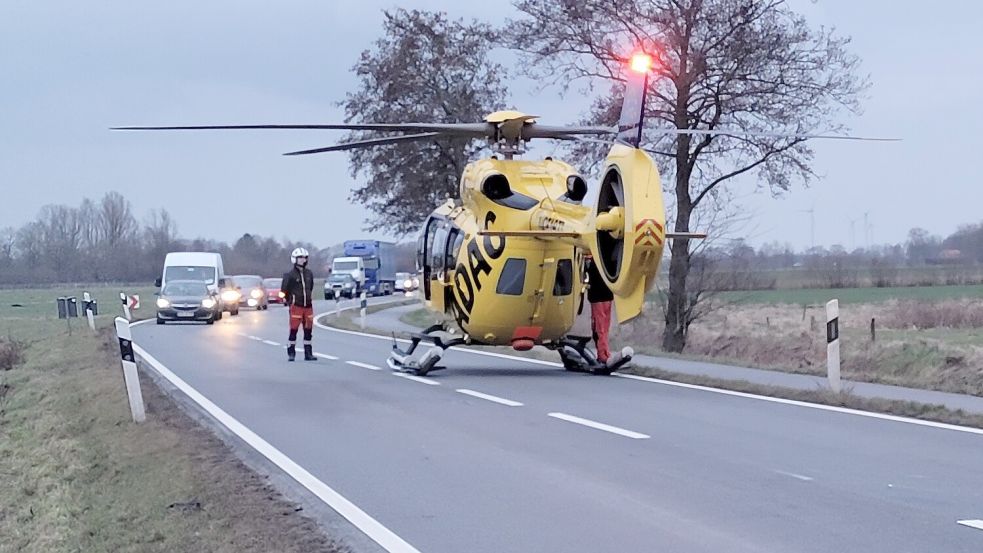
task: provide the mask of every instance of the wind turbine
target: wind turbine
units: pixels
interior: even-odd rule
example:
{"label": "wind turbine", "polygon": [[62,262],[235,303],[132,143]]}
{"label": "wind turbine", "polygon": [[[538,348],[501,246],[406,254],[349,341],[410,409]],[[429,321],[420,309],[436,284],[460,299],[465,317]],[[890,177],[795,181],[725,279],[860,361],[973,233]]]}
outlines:
{"label": "wind turbine", "polygon": [[855,224],[857,220],[856,218],[848,217],[847,218],[850,224],[850,248],[851,252],[856,249],[855,240]]}
{"label": "wind turbine", "polygon": [[814,216],[815,208],[814,210],[814,204],[807,210],[798,210],[801,212],[810,214],[810,227],[811,245],[811,249],[815,249],[815,220]]}

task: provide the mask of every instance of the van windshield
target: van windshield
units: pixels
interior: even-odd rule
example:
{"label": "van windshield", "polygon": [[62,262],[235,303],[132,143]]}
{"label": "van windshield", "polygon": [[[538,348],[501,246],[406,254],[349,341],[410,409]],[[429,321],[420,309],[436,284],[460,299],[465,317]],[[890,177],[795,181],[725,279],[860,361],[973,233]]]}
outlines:
{"label": "van windshield", "polygon": [[333,271],[350,271],[358,269],[358,261],[336,261],[333,265]]}
{"label": "van windshield", "polygon": [[164,277],[164,281],[179,280],[186,280],[203,282],[206,284],[214,284],[216,280],[216,268],[203,266],[170,266],[165,268]]}

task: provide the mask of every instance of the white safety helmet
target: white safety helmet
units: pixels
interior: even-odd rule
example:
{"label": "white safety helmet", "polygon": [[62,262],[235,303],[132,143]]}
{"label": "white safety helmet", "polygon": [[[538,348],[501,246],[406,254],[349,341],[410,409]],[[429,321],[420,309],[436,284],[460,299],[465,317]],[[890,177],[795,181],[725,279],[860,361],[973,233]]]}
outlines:
{"label": "white safety helmet", "polygon": [[291,261],[293,264],[297,264],[297,260],[301,257],[305,257],[309,258],[309,252],[305,248],[299,247],[294,249],[291,253]]}

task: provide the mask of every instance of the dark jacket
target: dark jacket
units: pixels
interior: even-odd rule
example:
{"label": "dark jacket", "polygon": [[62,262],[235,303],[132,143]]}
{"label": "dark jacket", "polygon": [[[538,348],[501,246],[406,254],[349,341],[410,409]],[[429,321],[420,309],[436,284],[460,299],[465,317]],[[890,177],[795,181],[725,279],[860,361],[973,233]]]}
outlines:
{"label": "dark jacket", "polygon": [[596,303],[613,301],[613,294],[601,276],[597,267],[592,259],[586,260],[586,269],[588,277],[588,285],[587,298],[590,303]]}
{"label": "dark jacket", "polygon": [[312,307],[314,278],[312,273],[309,269],[305,267],[301,269],[295,266],[291,271],[284,273],[282,281],[281,290],[285,295],[285,301],[288,306],[295,305],[301,307]]}

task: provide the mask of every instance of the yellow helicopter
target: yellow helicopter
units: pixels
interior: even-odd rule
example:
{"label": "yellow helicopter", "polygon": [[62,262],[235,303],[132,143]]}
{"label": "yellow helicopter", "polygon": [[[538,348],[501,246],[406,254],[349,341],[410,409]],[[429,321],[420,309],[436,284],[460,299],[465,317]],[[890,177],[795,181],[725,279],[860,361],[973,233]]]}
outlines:
{"label": "yellow helicopter", "polygon": [[[590,286],[607,286],[612,293],[619,324],[641,315],[646,293],[654,287],[666,240],[702,238],[701,234],[667,232],[660,177],[656,164],[640,146],[647,81],[653,58],[637,53],[630,61],[619,127],[577,127],[540,125],[534,116],[515,111],[497,111],[478,124],[386,123],[307,125],[256,125],[152,127],[122,127],[118,130],[299,129],[361,130],[412,133],[357,141],[284,154],[300,155],[347,150],[443,136],[485,138],[496,155],[468,163],[460,179],[460,196],[437,207],[425,221],[418,242],[418,268],[423,272],[422,287],[428,308],[452,316],[457,330],[437,324],[413,336],[408,350],[394,344],[388,362],[392,368],[423,375],[434,369],[446,349],[456,345],[504,345],[525,351],[538,344],[558,352],[566,369],[607,375],[628,363],[634,353],[627,347],[603,364],[587,346],[590,338],[568,335],[582,306],[586,290],[584,263],[585,253],[593,257],[604,282],[589,282]],[[610,136],[612,144],[602,171],[597,200],[593,206],[583,204],[588,188],[585,180],[572,165],[548,157],[541,160],[516,160],[530,139],[582,140],[591,136]],[[736,134],[725,131],[669,129],[654,131],[666,134]],[[422,342],[433,344],[423,355],[415,356]],[[849,138],[839,136],[783,135],[793,137]]]}

